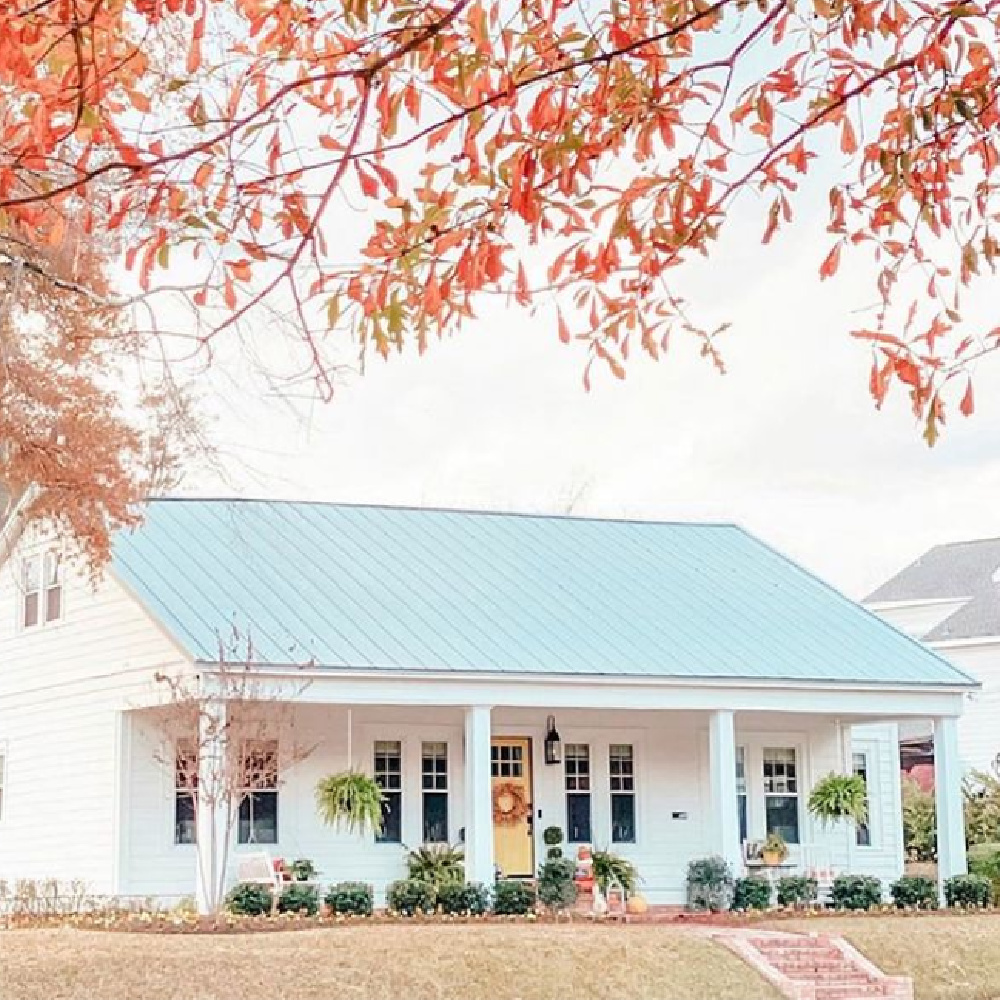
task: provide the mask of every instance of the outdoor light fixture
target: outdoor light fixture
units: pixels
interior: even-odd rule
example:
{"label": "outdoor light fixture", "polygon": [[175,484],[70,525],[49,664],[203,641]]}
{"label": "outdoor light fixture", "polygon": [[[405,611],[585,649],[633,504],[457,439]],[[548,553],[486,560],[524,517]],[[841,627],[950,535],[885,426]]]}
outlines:
{"label": "outdoor light fixture", "polygon": [[547,730],[544,742],[545,758],[545,763],[549,765],[553,765],[561,763],[562,757],[562,749],[560,737],[555,727],[555,721],[554,716],[549,715],[547,719]]}

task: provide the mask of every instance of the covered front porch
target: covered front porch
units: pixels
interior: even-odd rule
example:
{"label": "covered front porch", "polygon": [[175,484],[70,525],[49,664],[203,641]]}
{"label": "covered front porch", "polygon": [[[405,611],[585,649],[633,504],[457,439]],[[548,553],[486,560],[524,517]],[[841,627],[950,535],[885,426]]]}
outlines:
{"label": "covered front porch", "polygon": [[[565,835],[567,854],[583,843],[622,854],[638,866],[643,893],[651,903],[682,904],[687,865],[692,859],[720,854],[738,875],[744,870],[744,844],[778,831],[790,845],[789,871],[871,874],[887,883],[902,873],[903,855],[896,723],[901,719],[932,718],[939,735],[938,794],[941,878],[965,871],[960,772],[954,729],[963,696],[951,691],[753,685],[745,686],[587,680],[472,679],[347,676],[318,671],[306,680],[299,671],[293,680],[276,671],[270,677],[276,760],[285,761],[272,788],[250,789],[226,852],[231,880],[240,852],[265,849],[276,857],[313,859],[324,882],[355,880],[373,883],[380,899],[389,883],[406,875],[405,851],[426,843],[462,844],[468,880],[490,884],[496,875],[532,877],[545,856],[544,830],[557,826]],[[128,815],[119,892],[124,895],[182,896],[196,893],[196,858],[206,847],[163,760],[162,736],[147,710],[129,713]],[[386,796],[385,825],[380,836],[338,833],[323,825],[315,809],[314,789],[320,778],[350,767],[375,775]],[[863,773],[869,788],[870,821],[863,830],[822,826],[805,808],[813,783],[830,772]],[[558,754],[545,754],[553,727],[559,735]],[[296,696],[282,701],[282,691],[294,682]]]}

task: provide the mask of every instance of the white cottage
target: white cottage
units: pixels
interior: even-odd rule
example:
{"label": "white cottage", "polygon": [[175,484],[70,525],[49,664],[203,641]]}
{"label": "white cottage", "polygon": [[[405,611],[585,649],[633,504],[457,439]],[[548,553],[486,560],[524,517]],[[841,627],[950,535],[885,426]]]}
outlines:
{"label": "white cottage", "polygon": [[[275,753],[288,738],[313,750],[267,783],[246,789],[231,854],[265,848],[277,857],[312,857],[326,880],[360,879],[384,886],[404,873],[404,844],[464,842],[470,879],[492,881],[495,864],[508,876],[532,876],[544,854],[542,831],[558,825],[570,841],[611,848],[636,862],[651,902],[681,903],[688,861],[715,852],[742,868],[742,842],[781,832],[797,865],[897,877],[903,865],[897,723],[931,718],[936,726],[941,873],[965,871],[956,722],[975,683],[936,654],[900,633],[735,526],[250,500],[164,500],[151,503],[143,528],[117,540],[112,567],[95,586],[69,568],[56,541],[8,523],[0,559],[0,877],[83,879],[98,893],[170,899],[196,894],[196,855],[209,851],[171,761],[184,747],[163,747],[161,675],[194,677],[209,690],[228,665],[248,657],[275,710],[275,730],[245,753]],[[386,793],[386,824],[379,838],[333,833],[316,815],[313,792],[319,778],[351,766],[374,774]],[[864,773],[870,794],[870,823],[858,831],[822,828],[804,807],[813,782],[830,771]],[[513,822],[497,813],[496,790],[514,788],[525,805]],[[250,640],[236,652],[231,635]]]}

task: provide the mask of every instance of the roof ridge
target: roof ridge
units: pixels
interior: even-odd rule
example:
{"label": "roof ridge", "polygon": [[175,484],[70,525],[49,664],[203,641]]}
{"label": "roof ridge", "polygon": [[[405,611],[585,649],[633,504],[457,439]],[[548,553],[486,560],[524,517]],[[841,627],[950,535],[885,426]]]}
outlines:
{"label": "roof ridge", "polygon": [[737,522],[724,520],[666,519],[647,517],[610,516],[554,512],[434,505],[400,504],[377,502],[232,496],[195,497],[191,496],[162,496],[148,498],[147,504],[185,503],[220,504],[271,504],[278,505],[336,507],[356,509],[409,511],[424,513],[468,514],[489,516],[611,523],[660,525],[682,527],[726,528],[743,530]]}

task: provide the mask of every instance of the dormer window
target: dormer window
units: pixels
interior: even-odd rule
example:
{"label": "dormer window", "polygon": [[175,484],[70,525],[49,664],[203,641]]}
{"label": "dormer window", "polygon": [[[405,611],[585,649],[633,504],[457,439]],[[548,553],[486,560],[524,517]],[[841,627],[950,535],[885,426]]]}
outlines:
{"label": "dormer window", "polygon": [[22,582],[23,604],[22,625],[27,628],[54,622],[62,618],[63,608],[62,581],[62,557],[54,551],[24,559],[22,566]]}

